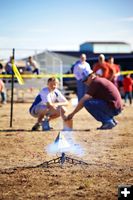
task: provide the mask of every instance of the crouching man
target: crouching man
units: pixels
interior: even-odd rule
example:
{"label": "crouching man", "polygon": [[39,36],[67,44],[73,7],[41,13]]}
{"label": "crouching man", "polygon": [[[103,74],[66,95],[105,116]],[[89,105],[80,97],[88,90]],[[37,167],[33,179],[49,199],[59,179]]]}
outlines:
{"label": "crouching man", "polygon": [[82,80],[88,87],[86,93],[79,102],[77,106],[72,113],[67,116],[65,120],[69,120],[73,118],[76,113],[80,111],[84,106],[86,109],[96,120],[101,122],[103,124],[97,129],[103,129],[101,130],[107,129],[111,129],[117,125],[117,121],[113,118],[120,113],[121,113],[122,109],[122,102],[120,94],[118,90],[114,84],[110,81],[104,78],[97,77],[93,71],[91,70],[89,71],[83,71],[83,76]]}
{"label": "crouching man", "polygon": [[[32,116],[37,118],[37,122],[35,124],[32,128],[32,131],[36,131],[41,129],[40,128],[42,125],[42,129],[45,130],[49,130],[52,128],[49,126],[49,122],[53,119],[57,118],[61,116],[63,120],[63,122],[66,117],[65,114],[66,110],[65,106],[68,106],[69,103],[62,93],[57,89],[58,84],[58,80],[56,78],[52,77],[48,79],[47,83],[47,87],[44,87],[39,93],[32,104],[29,110],[29,111]],[[72,120],[68,120],[64,122],[65,124],[68,128],[72,128]]]}

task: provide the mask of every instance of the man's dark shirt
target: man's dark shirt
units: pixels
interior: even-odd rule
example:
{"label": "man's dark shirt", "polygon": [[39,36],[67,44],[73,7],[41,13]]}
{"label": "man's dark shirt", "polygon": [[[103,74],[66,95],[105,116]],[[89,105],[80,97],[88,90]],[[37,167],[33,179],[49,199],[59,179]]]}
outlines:
{"label": "man's dark shirt", "polygon": [[98,77],[94,78],[89,86],[87,91],[86,93],[90,95],[95,99],[100,99],[106,101],[111,108],[118,109],[122,109],[122,102],[120,94],[118,90],[114,84],[110,81],[104,78],[103,78]]}

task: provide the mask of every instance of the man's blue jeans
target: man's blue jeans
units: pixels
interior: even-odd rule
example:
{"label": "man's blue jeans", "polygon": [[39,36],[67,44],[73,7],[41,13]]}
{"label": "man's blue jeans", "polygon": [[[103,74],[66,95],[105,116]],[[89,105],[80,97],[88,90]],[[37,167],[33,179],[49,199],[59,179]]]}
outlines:
{"label": "man's blue jeans", "polygon": [[83,97],[86,91],[87,86],[80,80],[75,81],[77,82],[77,91],[78,101]]}
{"label": "man's blue jeans", "polygon": [[92,99],[85,101],[84,105],[87,111],[98,121],[102,122],[104,124],[109,122],[113,122],[113,117],[119,114],[121,111],[120,109],[116,109],[110,108],[108,104],[103,100],[95,99]]}

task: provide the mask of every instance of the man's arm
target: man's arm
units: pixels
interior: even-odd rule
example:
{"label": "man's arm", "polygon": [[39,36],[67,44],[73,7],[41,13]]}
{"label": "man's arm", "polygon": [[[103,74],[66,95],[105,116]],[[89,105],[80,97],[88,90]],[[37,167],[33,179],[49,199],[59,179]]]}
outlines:
{"label": "man's arm", "polygon": [[93,97],[89,96],[91,95],[85,94],[81,99],[76,107],[73,112],[68,115],[66,119],[67,120],[69,120],[73,118],[75,114],[81,110],[84,106],[84,102],[87,100],[91,99]]}

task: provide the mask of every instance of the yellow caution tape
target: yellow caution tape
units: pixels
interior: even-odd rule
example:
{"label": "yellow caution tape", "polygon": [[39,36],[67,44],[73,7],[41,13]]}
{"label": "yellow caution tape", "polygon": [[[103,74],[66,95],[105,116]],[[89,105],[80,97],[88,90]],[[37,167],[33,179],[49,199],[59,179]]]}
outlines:
{"label": "yellow caution tape", "polygon": [[19,84],[23,85],[24,83],[24,82],[20,73],[17,68],[15,64],[13,62],[12,67],[13,71],[19,83]]}
{"label": "yellow caution tape", "polygon": [[[46,78],[53,77],[53,76],[57,78],[65,77],[68,78],[73,78],[74,76],[74,74],[61,74],[63,75],[59,74],[38,74],[40,75],[32,74],[21,74],[21,77],[24,78]],[[7,74],[3,75],[4,74],[0,74],[0,78],[11,78],[11,75]],[[15,73],[15,77],[18,77],[16,75]]]}
{"label": "yellow caution tape", "polygon": [[[17,81],[22,82],[19,84],[23,84],[24,82],[22,78],[48,78],[53,76],[57,78],[73,78],[74,76],[74,74],[38,74],[40,75],[34,74],[21,74],[21,76],[16,66],[14,64],[13,66],[13,70],[14,68],[15,77],[19,80]],[[121,71],[120,74],[123,75],[129,74],[133,74],[133,70],[129,70],[131,71]],[[5,74],[6,75],[0,74],[0,78],[11,78],[11,75]]]}
{"label": "yellow caution tape", "polygon": [[126,71],[121,71],[120,74],[122,75],[133,74],[133,70],[130,70]]}

